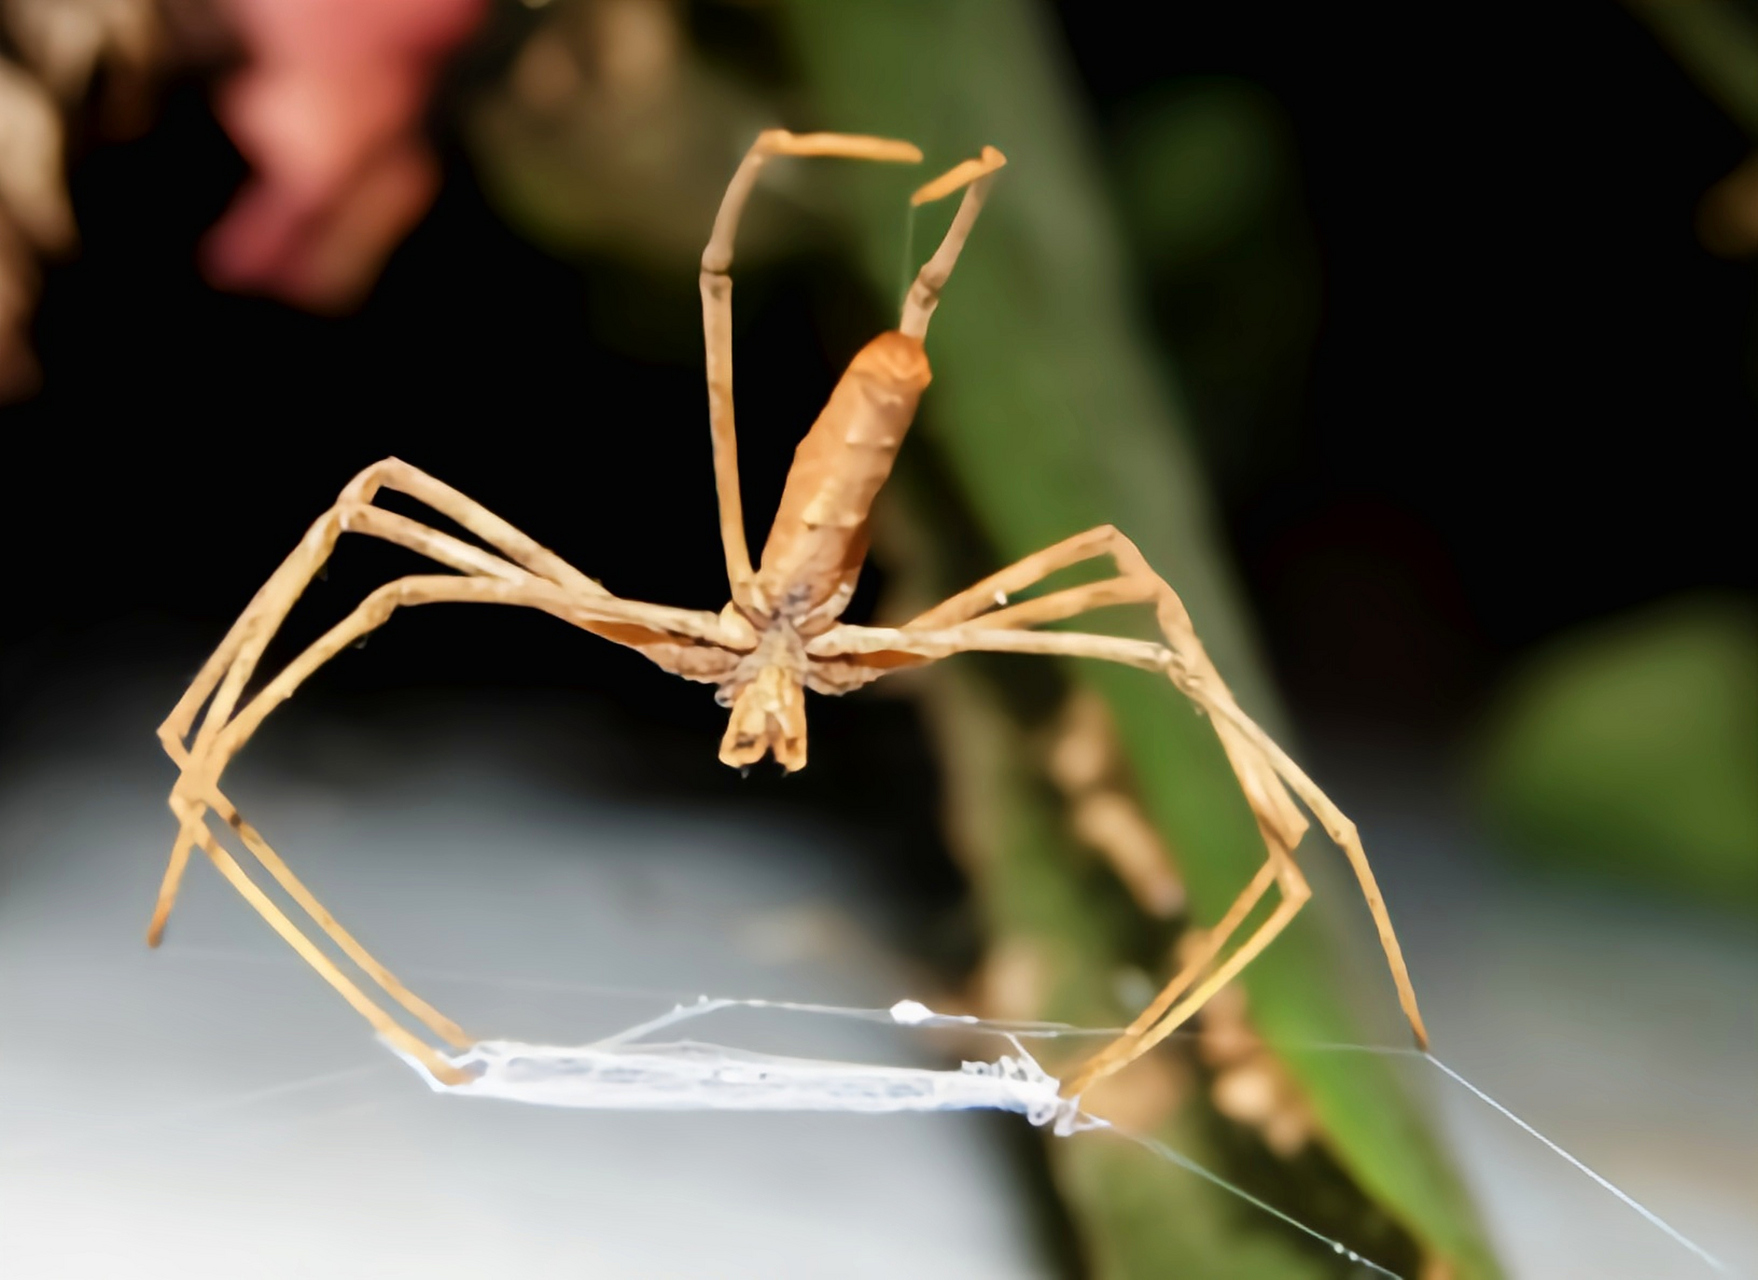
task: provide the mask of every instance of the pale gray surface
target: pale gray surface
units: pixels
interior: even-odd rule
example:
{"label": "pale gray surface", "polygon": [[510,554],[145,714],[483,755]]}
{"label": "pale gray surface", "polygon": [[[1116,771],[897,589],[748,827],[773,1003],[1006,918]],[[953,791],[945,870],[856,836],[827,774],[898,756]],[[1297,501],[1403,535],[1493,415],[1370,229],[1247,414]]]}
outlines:
{"label": "pale gray surface", "polygon": [[[1758,929],[1739,915],[1716,916],[1657,897],[1529,876],[1472,846],[1460,817],[1445,813],[1443,784],[1410,776],[1409,766],[1375,752],[1359,758],[1346,758],[1345,784],[1333,792],[1360,824],[1403,937],[1438,1057],[1742,1275],[1758,1277]],[[1437,1078],[1428,1084],[1499,1250],[1517,1280],[1689,1280],[1717,1273],[1458,1087]]]}
{"label": "pale gray surface", "polygon": [[[159,790],[167,770],[64,767],[7,779],[0,838],[18,850],[0,909],[0,1273],[10,1277],[889,1276],[1012,1276],[1045,1274],[997,1126],[1021,1120],[1001,1116],[639,1115],[574,1112],[436,1096],[292,955],[204,861],[195,864],[163,951],[147,952],[140,938],[172,827]],[[422,782],[418,795],[378,793],[363,811],[255,785],[249,812],[319,894],[405,980],[472,1029],[570,1042],[659,1012],[668,1002],[568,990],[569,979],[679,994],[705,991],[887,1005],[906,985],[895,964],[861,943],[860,890],[817,837],[641,811],[545,801],[508,780],[467,771]],[[771,1049],[899,1061],[912,1042],[881,1026],[775,1017],[730,1029]]]}
{"label": "pale gray surface", "polygon": [[[1009,1162],[1001,1116],[633,1115],[556,1111],[431,1095],[204,864],[197,862],[162,952],[139,942],[172,828],[162,797],[170,766],[141,751],[51,759],[8,773],[0,797],[0,1273],[8,1277],[891,1276],[1046,1275],[1025,1193]],[[394,780],[321,786],[248,759],[232,791],[321,897],[411,985],[477,1033],[571,1042],[609,1031],[700,992],[880,1006],[922,991],[874,939],[874,893],[824,830],[763,826],[744,812],[681,814],[542,794],[493,764],[461,762],[454,744]],[[1342,798],[1370,835],[1443,1058],[1731,1263],[1758,1272],[1757,948],[1747,930],[1655,906],[1547,893],[1490,872],[1421,806],[1377,803],[1372,790]],[[1430,1082],[1495,1234],[1520,1280],[1687,1277],[1710,1273],[1597,1188],[1455,1088]],[[882,1027],[763,1016],[710,1028],[752,1047],[881,1061],[923,1060],[921,1044]]]}

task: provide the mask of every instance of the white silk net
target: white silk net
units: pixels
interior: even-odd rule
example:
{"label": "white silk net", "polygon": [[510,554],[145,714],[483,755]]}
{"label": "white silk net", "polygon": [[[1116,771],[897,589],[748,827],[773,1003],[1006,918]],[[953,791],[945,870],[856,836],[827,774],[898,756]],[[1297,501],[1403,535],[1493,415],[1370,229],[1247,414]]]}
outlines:
{"label": "white silk net", "polygon": [[[1346,1258],[1362,1273],[1399,1278],[1389,1270],[1150,1137],[1129,1134],[1082,1110],[1080,1097],[1063,1097],[1060,1084],[1025,1047],[1026,1040],[1074,1037],[1108,1041],[1119,1028],[1084,1028],[1053,1022],[1003,1022],[938,1012],[907,998],[883,1010],[760,999],[712,998],[705,995],[598,1039],[573,1046],[486,1039],[444,1058],[469,1078],[460,1084],[439,1080],[419,1060],[393,1048],[437,1094],[591,1110],[888,1113],[988,1110],[1014,1113],[1061,1139],[1086,1130],[1108,1130],[1209,1181]],[[993,1036],[1012,1050],[989,1058],[966,1059],[955,1069],[792,1056],[667,1035],[680,1025],[735,1009],[859,1019],[909,1029],[948,1029]],[[1738,1275],[1734,1270],[1431,1054],[1420,1050],[1345,1044],[1296,1045],[1307,1052],[1371,1053],[1411,1058],[1458,1086],[1674,1241],[1707,1274]]]}
{"label": "white silk net", "polygon": [[[1040,1028],[1028,1026],[1003,1031],[1015,1051],[989,1060],[967,1060],[956,1070],[793,1057],[687,1039],[647,1039],[686,1021],[731,1008],[762,1008],[869,1016],[880,1011],[850,1010],[755,1000],[703,999],[591,1043],[565,1047],[508,1040],[483,1040],[446,1059],[472,1078],[461,1084],[442,1083],[414,1058],[402,1055],[438,1092],[564,1107],[623,1110],[810,1111],[860,1113],[925,1112],[988,1109],[1013,1112],[1062,1136],[1099,1123],[1081,1113],[1077,1100],[1061,1097],[1060,1082],[1042,1069],[1018,1038]],[[975,1019],[937,1014],[915,1001],[904,1000],[882,1013],[901,1026],[974,1025]]]}

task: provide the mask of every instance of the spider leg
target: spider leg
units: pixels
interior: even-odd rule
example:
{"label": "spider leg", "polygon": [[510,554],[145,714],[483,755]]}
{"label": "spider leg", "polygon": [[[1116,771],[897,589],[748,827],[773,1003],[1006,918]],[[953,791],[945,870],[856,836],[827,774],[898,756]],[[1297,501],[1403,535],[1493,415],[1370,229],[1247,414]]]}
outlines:
{"label": "spider leg", "polygon": [[954,626],[1005,606],[1008,597],[1033,585],[1059,570],[1090,560],[1107,552],[1117,531],[1110,526],[1102,526],[1070,537],[989,575],[906,623],[908,629],[936,629]]}
{"label": "spider leg", "polygon": [[[390,996],[442,1038],[460,1048],[474,1042],[459,1027],[412,993],[343,928],[218,789],[219,775],[264,718],[321,665],[385,621],[397,607],[443,601],[526,603],[519,585],[483,577],[406,577],[378,589],[351,614],[298,656],[195,755],[176,737],[162,730],[163,746],[182,771],[170,801],[181,822],[173,864],[179,872],[192,846],[212,837],[206,825],[206,812],[210,807],[237,833],[249,851],[345,954],[374,979]],[[175,899],[178,877],[167,873],[149,932],[149,942],[156,944]]]}
{"label": "spider leg", "polygon": [[[388,995],[443,1040],[457,1048],[468,1047],[476,1039],[409,989],[348,932],[303,884],[255,828],[244,820],[230,800],[212,783],[195,782],[173,793],[171,807],[183,820],[193,842],[215,859],[215,849],[225,853],[207,822],[206,810],[210,810],[237,833],[245,847],[344,954]],[[328,968],[313,962],[306,946],[295,943],[295,949],[333,985],[337,985]],[[279,933],[288,936],[272,915],[262,912]],[[244,894],[253,907],[262,913],[257,896]],[[361,1006],[347,991],[337,986],[358,1010]],[[221,870],[236,887],[237,879],[222,866]],[[376,1029],[384,1031],[378,1019],[367,1013]]]}
{"label": "spider leg", "polygon": [[301,957],[386,1039],[399,1049],[417,1058],[438,1078],[447,1083],[464,1083],[468,1077],[445,1061],[439,1053],[395,1021],[339,969],[249,877],[207,827],[204,819],[197,822],[192,838],[220,872],[258,913],[288,942]]}
{"label": "spider leg", "polygon": [[738,223],[765,164],[775,156],[838,157],[883,162],[919,163],[923,155],[911,143],[865,136],[823,133],[795,135],[784,130],[766,130],[757,137],[729,183],[702,256],[699,281],[703,308],[710,426],[722,539],[732,597],[740,606],[766,612],[753,581],[753,571],[746,539],[738,471],[733,388],[732,324],[730,271]]}
{"label": "spider leg", "polygon": [[[510,604],[536,608],[637,650],[676,673],[706,679],[736,662],[745,637],[732,633],[717,615],[619,599],[468,499],[404,464],[389,460],[363,472],[316,523],[249,605],[158,733],[181,773],[170,800],[180,826],[148,932],[149,945],[158,944],[192,849],[201,847],[235,886],[244,874],[218,844],[205,818],[210,808],[236,831],[248,850],[335,943],[394,999],[441,1038],[461,1047],[472,1042],[459,1027],[409,991],[335,920],[218,789],[224,768],[269,714],[329,659],[382,624],[400,607],[445,601]],[[384,585],[290,662],[240,708],[239,700],[271,638],[344,532],[365,533],[412,549],[458,574],[409,576]],[[380,486],[412,492],[517,560],[505,559],[368,502]],[[316,948],[252,886],[244,896],[382,1032],[385,1015],[373,1003],[312,958]],[[205,704],[193,743],[185,743]]]}
{"label": "spider leg", "polygon": [[[194,680],[166,723],[186,735],[202,705],[223,685],[230,685],[216,699],[219,723],[225,720],[267,643],[295,601],[328,558],[341,532],[361,532],[398,542],[462,572],[517,578],[530,574],[587,595],[609,595],[603,587],[473,500],[415,467],[392,457],[368,466],[347,484],[334,506],[315,521],[303,539],[261,589]],[[406,493],[466,528],[508,558],[498,557],[370,504],[380,489]]]}
{"label": "spider leg", "polygon": [[362,471],[347,485],[338,501],[371,504],[380,488],[401,492],[452,519],[530,573],[586,595],[611,595],[604,587],[468,496],[417,468],[396,458],[386,458]]}
{"label": "spider leg", "polygon": [[919,340],[924,338],[941,293],[976,220],[996,172],[1007,163],[1003,154],[993,146],[986,146],[979,157],[964,161],[945,174],[918,189],[910,198],[913,207],[943,198],[964,187],[965,195],[937,251],[920,269],[906,297],[898,331]]}
{"label": "spider leg", "polygon": [[[148,941],[157,942],[175,898],[177,879],[192,847],[201,847],[213,858],[213,836],[205,817],[210,808],[237,833],[247,849],[323,932],[394,1000],[446,1042],[462,1048],[474,1042],[460,1027],[410,991],[335,919],[218,788],[220,774],[270,712],[327,661],[382,624],[400,607],[443,602],[467,602],[524,605],[564,614],[573,607],[567,595],[546,583],[520,583],[482,577],[411,576],[384,585],[287,665],[198,753],[189,751],[172,732],[161,733],[166,751],[183,771],[171,795],[171,806],[181,822],[172,864],[156,907]],[[601,617],[624,602],[596,596],[589,607]],[[361,1004],[344,989],[343,993],[357,1009]],[[327,981],[336,982],[328,971],[317,965]],[[307,948],[294,945],[310,963]],[[260,913],[262,903],[246,894]],[[269,922],[287,936],[274,916]],[[237,883],[231,872],[221,865],[222,872]]]}
{"label": "spider leg", "polygon": [[[1084,1065],[1064,1088],[1071,1095],[1130,1062],[1173,1031],[1264,950],[1310,897],[1310,889],[1291,856],[1308,824],[1287,792],[1291,786],[1350,861],[1372,914],[1404,1010],[1419,1044],[1426,1044],[1426,1033],[1395,933],[1354,826],[1281,749],[1237,706],[1199,641],[1181,600],[1121,533],[1108,525],[1068,539],[990,576],[898,629],[837,627],[808,644],[810,656],[849,656],[879,671],[971,651],[1038,653],[1119,662],[1162,673],[1209,715],[1265,839],[1269,860],[1205,939],[1205,944],[1120,1038]],[[1152,601],[1164,645],[1082,633],[1021,631],[1016,628],[1069,618],[1091,608],[1134,601]],[[1114,578],[1008,606],[1006,597],[1063,568],[1104,555],[1111,556],[1120,573]],[[1213,972],[1199,982],[1274,883],[1281,890],[1278,906]]]}
{"label": "spider leg", "polygon": [[[213,652],[157,732],[167,751],[182,764],[185,742],[202,710],[207,707],[187,756],[205,761],[217,734],[227,724],[268,643],[299,596],[327,560],[340,533],[354,529],[401,543],[462,571],[517,579],[521,571],[507,562],[392,513],[340,501],[315,522],[297,546],[259,591]],[[196,837],[190,820],[186,819],[172,850],[147,935],[148,945],[158,945]],[[191,811],[199,818],[201,805]]]}
{"label": "spider leg", "polygon": [[[294,604],[330,556],[342,532],[356,532],[395,542],[464,574],[512,582],[549,583],[569,593],[569,610],[551,609],[575,624],[626,644],[678,639],[679,659],[699,644],[739,647],[745,638],[732,633],[713,615],[622,601],[477,503],[406,463],[388,458],[365,469],[350,482],[332,508],[319,517],[238,618],[159,729],[161,740],[182,742],[195,729],[190,755],[204,759],[216,735],[226,726],[265,649]],[[393,488],[421,499],[514,558],[507,560],[369,503],[380,488]],[[190,842],[180,839],[173,851],[148,941],[155,945],[190,853]],[[657,647],[645,651],[672,670]]]}
{"label": "spider leg", "polygon": [[[1258,752],[1227,722],[1217,719],[1217,731],[1256,818],[1270,858],[1206,937],[1200,949],[1113,1044],[1089,1061],[1067,1085],[1070,1095],[1130,1062],[1173,1031],[1262,950],[1311,894],[1290,854],[1307,826]],[[970,625],[933,631],[842,627],[807,646],[813,656],[857,655],[857,659],[881,655],[868,676],[873,679],[901,665],[899,653],[930,662],[960,652],[1005,652],[1093,658],[1168,674],[1178,657],[1165,645],[1080,633],[1041,633]],[[1036,622],[1074,615],[1081,599],[1096,600],[1089,608],[1147,598],[1124,579],[1115,579],[1043,597],[989,615],[999,620],[1016,609]],[[1174,1003],[1214,962],[1273,884],[1281,886],[1283,903],[1228,961],[1184,1002]]]}

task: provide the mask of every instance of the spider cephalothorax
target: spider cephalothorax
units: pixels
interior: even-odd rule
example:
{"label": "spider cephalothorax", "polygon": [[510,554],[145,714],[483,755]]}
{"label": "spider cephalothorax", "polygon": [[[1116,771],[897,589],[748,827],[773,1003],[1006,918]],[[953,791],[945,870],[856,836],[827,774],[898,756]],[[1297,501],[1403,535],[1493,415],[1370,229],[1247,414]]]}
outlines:
{"label": "spider cephalothorax", "polygon": [[733,710],[720,755],[726,764],[746,768],[769,752],[789,772],[804,766],[807,757],[803,689],[839,695],[876,677],[845,662],[811,657],[805,643],[835,626],[849,602],[868,549],[870,507],[889,474],[931,373],[921,339],[891,330],[874,339],[856,355],[796,453],[760,563],[745,592],[728,607],[750,620],[759,638],[720,692]]}

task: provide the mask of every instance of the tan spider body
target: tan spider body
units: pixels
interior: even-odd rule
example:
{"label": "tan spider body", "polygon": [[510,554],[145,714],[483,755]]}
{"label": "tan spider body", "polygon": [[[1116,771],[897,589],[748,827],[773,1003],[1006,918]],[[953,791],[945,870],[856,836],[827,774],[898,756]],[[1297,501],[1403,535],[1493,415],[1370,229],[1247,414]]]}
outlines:
{"label": "tan spider body", "polygon": [[[1420,1044],[1427,1040],[1399,947],[1353,825],[1236,704],[1207,656],[1178,597],[1127,538],[1109,525],[1079,534],[999,571],[898,628],[840,623],[867,552],[869,511],[891,470],[932,372],[923,344],[930,318],[1003,158],[992,147],[915,192],[917,205],[964,189],[963,201],[941,245],[915,278],[898,329],[881,334],[857,354],[799,447],[758,566],[753,567],[746,544],[737,465],[732,385],[730,264],[736,225],[764,164],[774,156],[830,156],[919,163],[921,153],[908,143],[856,136],[769,131],[759,136],[730,183],[701,263],[710,423],[731,601],[718,614],[623,600],[455,489],[395,458],[360,473],[258,592],[160,729],[161,742],[182,771],[169,800],[180,826],[147,939],[158,944],[191,850],[199,847],[260,914],[385,1037],[445,1081],[463,1079],[432,1045],[392,1018],[248,877],[208,825],[215,814],[341,951],[434,1036],[460,1049],[476,1040],[412,993],[335,921],[219,789],[222,771],[270,712],[329,659],[383,623],[400,607],[443,602],[497,603],[535,608],[641,653],[674,675],[714,684],[731,713],[719,758],[741,768],[772,754],[789,771],[806,764],[804,693],[842,694],[898,669],[976,650],[1081,657],[1130,665],[1168,679],[1209,715],[1256,817],[1269,858],[1193,957],[1125,1032],[1081,1066],[1062,1086],[1070,1097],[1146,1052],[1188,1018],[1267,946],[1311,895],[1292,854],[1308,826],[1290,788],[1348,856],[1370,906],[1405,1010]],[[268,642],[345,531],[377,537],[417,552],[450,572],[406,576],[383,586],[245,700]],[[1038,627],[1119,603],[1152,605],[1163,643]],[[489,550],[373,504],[380,488],[398,490],[459,524]],[[1007,600],[1060,570],[1103,557],[1113,560],[1115,576],[1009,604]],[[1223,952],[1273,886],[1281,897],[1269,915],[1223,958]]]}

